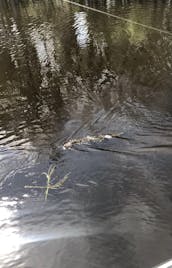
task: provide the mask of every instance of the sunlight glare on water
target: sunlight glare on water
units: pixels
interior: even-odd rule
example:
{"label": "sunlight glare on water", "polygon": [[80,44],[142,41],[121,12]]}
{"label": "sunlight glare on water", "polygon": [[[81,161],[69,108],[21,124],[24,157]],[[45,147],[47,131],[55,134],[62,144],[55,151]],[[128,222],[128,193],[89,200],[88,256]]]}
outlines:
{"label": "sunlight glare on water", "polygon": [[[14,251],[18,251],[19,250],[22,243],[22,240],[18,232],[17,224],[14,228],[14,226],[11,226],[11,222],[14,217],[12,216],[14,215],[16,211],[15,206],[17,203],[17,201],[7,201],[8,199],[8,197],[6,201],[6,199],[3,199],[3,201],[0,201],[0,227],[1,225],[0,236],[1,241],[0,248],[0,259],[2,258],[1,262],[5,261],[4,258],[5,255],[8,260],[8,254],[12,254]],[[9,206],[12,208],[11,209],[7,207]],[[5,201],[5,205],[4,207],[4,203]]]}

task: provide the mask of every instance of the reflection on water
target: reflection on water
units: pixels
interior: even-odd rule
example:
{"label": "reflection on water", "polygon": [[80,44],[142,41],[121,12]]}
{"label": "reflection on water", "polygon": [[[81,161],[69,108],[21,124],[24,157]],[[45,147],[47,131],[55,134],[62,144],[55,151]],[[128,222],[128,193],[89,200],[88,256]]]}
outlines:
{"label": "reflection on water", "polygon": [[[170,35],[148,29],[57,0],[45,1],[2,1],[0,3],[0,171],[1,202],[0,207],[0,220],[2,248],[0,252],[0,260],[3,268],[14,267],[80,267],[102,267],[136,268],[151,267],[171,257],[172,238],[171,233],[171,213],[172,205],[171,188],[172,108],[171,104],[172,58],[172,39]],[[80,3],[145,24],[169,31],[171,31],[171,3],[167,1],[110,1],[80,1]],[[70,172],[69,178],[60,189],[49,189],[48,200],[44,202],[45,189],[39,189],[34,186],[46,187],[46,177],[42,175],[54,163],[57,167],[51,184],[56,182],[55,178],[61,179]],[[74,140],[84,141],[85,136],[98,137],[107,134],[113,136],[99,141],[91,139],[86,142],[73,142],[72,148],[63,150],[64,143]],[[31,190],[24,187],[31,184]]]}
{"label": "reflection on water", "polygon": [[80,46],[82,48],[87,47],[87,44],[89,40],[88,27],[88,25],[86,17],[86,13],[84,12],[76,12],[75,17],[75,21],[74,26],[76,30],[75,35],[76,33],[78,46]]}
{"label": "reflection on water", "polygon": [[19,232],[18,223],[17,218],[16,220],[15,215],[17,212],[17,203],[19,204],[21,203],[16,201],[18,200],[9,200],[6,196],[6,199],[4,196],[0,202],[0,227],[1,225],[0,234],[1,243],[0,248],[0,262],[3,268],[4,267],[10,267],[9,256],[12,254],[13,263],[17,263],[20,256],[19,254],[13,254],[11,253],[14,252],[19,252],[22,244],[23,242]]}

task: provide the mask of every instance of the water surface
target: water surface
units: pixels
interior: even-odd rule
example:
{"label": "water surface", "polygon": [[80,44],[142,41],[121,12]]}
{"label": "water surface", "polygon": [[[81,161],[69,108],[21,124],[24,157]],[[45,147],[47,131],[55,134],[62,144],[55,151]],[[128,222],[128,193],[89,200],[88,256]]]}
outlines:
{"label": "water surface", "polygon": [[[73,267],[84,268],[92,267],[139,268],[151,267],[171,257],[172,239],[172,193],[172,166],[172,108],[171,104],[172,96],[172,35],[172,7],[170,1],[80,1],[79,3],[150,26],[167,31],[167,34],[98,13],[66,2],[53,1],[0,1],[0,184],[0,237],[1,241],[0,260],[2,268],[16,267],[20,268],[51,267],[69,268]],[[36,186],[46,187],[46,177],[42,173],[47,171],[52,164],[56,166],[53,175],[52,183],[70,173],[62,188],[50,189],[45,202],[45,189],[34,188]],[[113,138],[84,142],[86,136],[97,137],[108,134]],[[63,144],[75,139],[82,142],[74,143],[71,148],[63,149]],[[33,188],[24,188],[28,185]]]}

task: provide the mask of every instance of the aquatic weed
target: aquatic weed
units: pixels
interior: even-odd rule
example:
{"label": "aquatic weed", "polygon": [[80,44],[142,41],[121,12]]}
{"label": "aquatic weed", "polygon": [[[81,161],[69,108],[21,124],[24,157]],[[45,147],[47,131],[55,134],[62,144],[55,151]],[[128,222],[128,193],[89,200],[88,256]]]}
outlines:
{"label": "aquatic weed", "polygon": [[57,177],[52,178],[55,169],[56,167],[55,165],[51,165],[49,168],[47,173],[45,172],[42,173],[42,175],[45,175],[47,180],[46,182],[46,186],[38,186],[40,185],[36,186],[26,185],[25,188],[36,189],[45,189],[45,200],[47,200],[48,194],[50,189],[53,190],[51,189],[56,189],[62,187],[65,182],[68,178],[70,174],[71,173],[67,173],[64,177],[54,184],[51,184],[52,179],[56,179],[57,181]]}

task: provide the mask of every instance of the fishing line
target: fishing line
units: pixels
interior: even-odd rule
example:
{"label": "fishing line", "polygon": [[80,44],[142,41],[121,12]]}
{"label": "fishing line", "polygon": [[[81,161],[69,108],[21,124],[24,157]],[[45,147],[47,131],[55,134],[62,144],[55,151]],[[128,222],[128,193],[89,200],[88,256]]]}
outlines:
{"label": "fishing line", "polygon": [[116,19],[127,22],[128,23],[134,24],[148,29],[151,30],[166,34],[172,36],[172,32],[171,32],[161,29],[151,26],[144,24],[134,21],[130,20],[131,19],[124,18],[120,16],[109,13],[98,9],[95,9],[95,8],[83,5],[69,0],[63,0],[63,1],[74,5],[77,6],[93,11],[101,14],[106,15],[110,17],[116,18]]}

